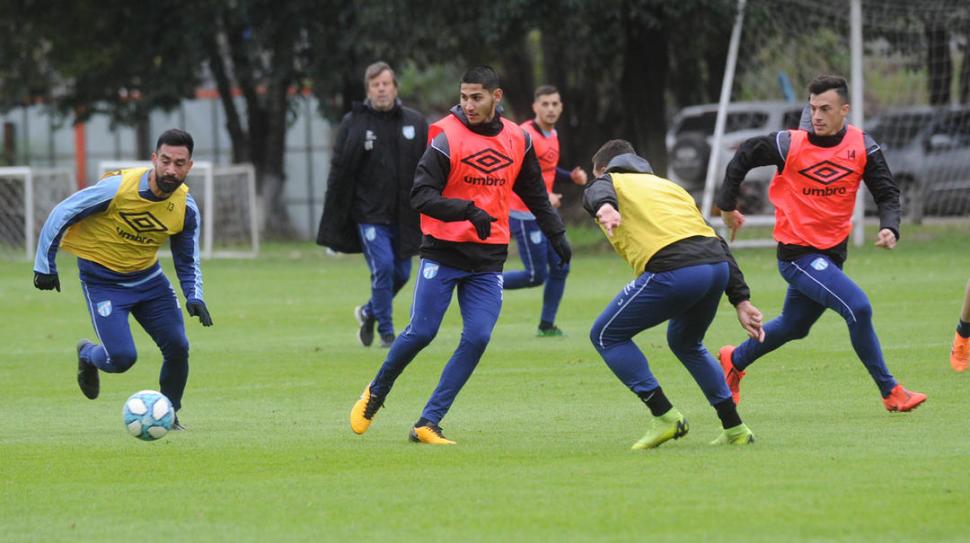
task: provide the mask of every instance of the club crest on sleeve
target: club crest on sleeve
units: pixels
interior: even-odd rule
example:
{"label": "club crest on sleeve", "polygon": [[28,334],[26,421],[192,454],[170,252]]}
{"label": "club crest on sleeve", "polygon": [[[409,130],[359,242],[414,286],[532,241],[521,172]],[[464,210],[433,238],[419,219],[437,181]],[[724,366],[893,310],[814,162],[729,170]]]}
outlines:
{"label": "club crest on sleeve", "polygon": [[422,270],[422,274],[425,279],[430,279],[434,278],[437,274],[439,269],[439,265],[435,263],[425,262]]}
{"label": "club crest on sleeve", "polygon": [[106,318],[111,314],[112,310],[112,304],[110,300],[98,302],[96,306],[97,313],[101,316]]}
{"label": "club crest on sleeve", "polygon": [[414,125],[403,125],[402,128],[402,134],[405,139],[409,140],[413,140],[416,134]]}
{"label": "club crest on sleeve", "polygon": [[820,271],[827,269],[829,263],[823,258],[819,257],[812,261],[811,265],[815,270]]}
{"label": "club crest on sleeve", "polygon": [[539,245],[542,241],[542,232],[538,230],[533,231],[528,234],[532,244]]}

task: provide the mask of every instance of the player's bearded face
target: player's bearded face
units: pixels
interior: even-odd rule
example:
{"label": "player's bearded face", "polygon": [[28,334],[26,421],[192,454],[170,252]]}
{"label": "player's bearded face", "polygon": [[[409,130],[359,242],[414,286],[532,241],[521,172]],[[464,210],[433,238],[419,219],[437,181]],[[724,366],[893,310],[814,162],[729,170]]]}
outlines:
{"label": "player's bearded face", "polygon": [[172,193],[182,185],[192,167],[192,160],[187,148],[183,147],[176,147],[164,144],[152,156],[155,174],[155,182],[158,189],[165,193]]}
{"label": "player's bearded face", "polygon": [[166,193],[172,193],[184,182],[184,178],[180,178],[172,173],[168,175],[158,176],[156,180],[159,189]]}

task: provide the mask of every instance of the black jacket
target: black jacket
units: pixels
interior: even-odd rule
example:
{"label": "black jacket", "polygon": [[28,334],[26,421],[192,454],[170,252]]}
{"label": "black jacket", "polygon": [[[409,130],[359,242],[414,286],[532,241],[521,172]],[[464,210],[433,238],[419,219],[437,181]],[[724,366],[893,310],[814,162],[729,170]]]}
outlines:
{"label": "black jacket", "polygon": [[[748,139],[742,143],[734,157],[727,166],[724,180],[716,201],[717,206],[722,210],[729,211],[736,209],[736,203],[741,184],[749,170],[759,166],[776,166],[779,174],[783,171],[790,146],[790,132],[784,131]],[[899,240],[900,217],[899,190],[878,144],[870,135],[864,133],[864,144],[866,148],[866,163],[861,177],[871,192],[878,207],[880,219],[880,228],[890,229]],[[777,254],[779,260],[792,261],[805,254],[816,253],[826,254],[841,267],[847,257],[848,237],[836,246],[826,249],[778,243]],[[820,136],[808,131],[808,142],[819,147],[833,147],[841,143],[847,130],[844,126],[840,132],[830,136]]]}
{"label": "black jacket", "polygon": [[[411,196],[412,206],[419,212],[442,221],[450,222],[467,220],[467,214],[474,204],[471,200],[443,197],[442,193],[449,179],[451,165],[447,139],[443,131],[435,139],[425,152],[418,165]],[[508,244],[490,244],[441,240],[425,235],[420,249],[421,257],[437,261],[447,266],[467,271],[478,272],[501,271],[507,256]],[[513,185],[513,189],[535,216],[541,230],[550,239],[564,234],[565,228],[560,217],[551,206],[541,174],[541,170],[529,134],[519,127],[515,128],[523,131],[526,142],[526,151],[521,169]],[[468,124],[467,119],[460,107],[455,106],[449,114],[454,115],[473,132],[489,136],[497,135],[505,128],[497,111],[491,122],[473,126]]]}
{"label": "black jacket", "polygon": [[[731,303],[735,305],[750,298],[750,290],[727,244],[720,236],[716,237],[694,236],[674,242],[664,247],[651,257],[643,271],[657,273],[694,265],[727,262],[730,274],[726,292]],[[586,186],[584,193],[583,204],[588,213],[594,217],[601,206],[608,202],[622,214],[610,173],[630,173],[653,174],[652,168],[647,160],[632,154],[621,154],[610,161],[604,174]]]}
{"label": "black jacket", "polygon": [[401,237],[396,256],[403,258],[416,254],[421,240],[418,214],[410,207],[409,196],[417,163],[426,148],[428,125],[423,116],[415,110],[404,107],[399,102],[388,112],[375,111],[366,103],[355,103],[351,111],[342,119],[334,146],[323,212],[318,230],[317,243],[345,253],[362,252],[357,226],[360,222],[399,225]]}

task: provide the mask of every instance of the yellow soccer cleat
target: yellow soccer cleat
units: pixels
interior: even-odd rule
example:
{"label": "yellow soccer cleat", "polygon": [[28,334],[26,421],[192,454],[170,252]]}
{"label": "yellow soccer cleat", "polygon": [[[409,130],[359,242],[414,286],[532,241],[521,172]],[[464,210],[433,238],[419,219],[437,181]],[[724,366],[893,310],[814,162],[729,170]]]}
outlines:
{"label": "yellow soccer cleat", "polygon": [[373,419],[377,412],[383,405],[383,398],[371,394],[370,385],[368,385],[354,405],[350,414],[350,421],[351,429],[357,434],[362,434],[366,432],[371,424]]}
{"label": "yellow soccer cleat", "polygon": [[446,438],[442,433],[441,429],[436,423],[429,422],[421,426],[412,427],[409,436],[410,441],[416,443],[421,443],[435,445],[455,445],[456,442]]}
{"label": "yellow soccer cleat", "polygon": [[751,430],[743,423],[742,424],[729,428],[723,430],[719,437],[709,443],[712,445],[747,445],[755,442],[755,438]]}
{"label": "yellow soccer cleat", "polygon": [[631,447],[632,450],[641,450],[655,448],[672,439],[678,439],[686,435],[689,430],[689,425],[687,420],[676,408],[672,408],[666,413],[658,417],[653,417],[651,421],[651,427],[644,436]]}

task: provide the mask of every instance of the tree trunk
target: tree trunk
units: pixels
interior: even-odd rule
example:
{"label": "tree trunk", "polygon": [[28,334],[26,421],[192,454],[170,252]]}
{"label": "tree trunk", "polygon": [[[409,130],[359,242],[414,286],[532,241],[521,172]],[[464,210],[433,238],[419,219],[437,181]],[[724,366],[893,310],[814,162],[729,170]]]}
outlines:
{"label": "tree trunk", "polygon": [[648,29],[630,20],[626,26],[627,37],[620,86],[623,111],[625,115],[625,133],[639,154],[650,161],[658,175],[666,175],[667,166],[665,142],[666,125],[664,92],[666,88],[668,69],[668,34],[663,28]]}
{"label": "tree trunk", "polygon": [[141,160],[148,160],[154,150],[151,139],[152,137],[148,113],[147,111],[140,111],[135,123],[136,155]]}
{"label": "tree trunk", "polygon": [[950,89],[952,74],[952,65],[949,47],[949,37],[943,21],[926,21],[924,30],[927,41],[927,62],[929,101],[931,105],[948,105],[950,101]]}
{"label": "tree trunk", "polygon": [[962,59],[959,83],[959,99],[961,104],[966,104],[970,103],[970,36],[964,41]]}
{"label": "tree trunk", "polygon": [[530,49],[528,45],[527,34],[523,32],[518,35],[513,46],[503,49],[501,64],[503,69],[500,73],[501,86],[505,93],[504,101],[506,106],[511,109],[517,122],[521,122],[533,116],[532,107],[535,86],[534,63]]}

